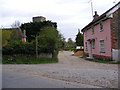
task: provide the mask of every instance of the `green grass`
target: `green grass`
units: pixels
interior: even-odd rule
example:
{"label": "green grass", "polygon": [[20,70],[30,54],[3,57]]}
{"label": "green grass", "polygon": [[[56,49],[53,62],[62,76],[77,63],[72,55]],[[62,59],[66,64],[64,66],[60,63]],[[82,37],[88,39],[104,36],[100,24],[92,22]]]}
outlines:
{"label": "green grass", "polygon": [[56,58],[42,58],[28,57],[23,56],[21,57],[3,57],[2,59],[2,63],[5,64],[44,64],[53,63],[57,63],[58,61],[58,59]]}
{"label": "green grass", "polygon": [[75,48],[65,48],[67,49],[63,49],[66,51],[74,51]]}
{"label": "green grass", "polygon": [[112,64],[120,64],[120,61],[116,62],[112,61],[104,61],[93,59],[87,59],[86,57],[86,60],[95,62],[99,63]]}

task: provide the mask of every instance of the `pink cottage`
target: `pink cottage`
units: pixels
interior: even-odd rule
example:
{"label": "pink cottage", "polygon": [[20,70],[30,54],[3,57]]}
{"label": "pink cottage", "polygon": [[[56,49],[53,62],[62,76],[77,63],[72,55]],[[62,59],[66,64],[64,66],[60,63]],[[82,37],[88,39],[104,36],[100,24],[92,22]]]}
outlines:
{"label": "pink cottage", "polygon": [[98,15],[96,11],[95,10],[95,15],[93,16],[94,18],[92,22],[91,22],[86,26],[82,29],[82,31],[84,34],[84,53],[86,57],[98,59],[103,60],[109,60],[120,61],[120,2],[114,6],[110,9],[100,16]]}

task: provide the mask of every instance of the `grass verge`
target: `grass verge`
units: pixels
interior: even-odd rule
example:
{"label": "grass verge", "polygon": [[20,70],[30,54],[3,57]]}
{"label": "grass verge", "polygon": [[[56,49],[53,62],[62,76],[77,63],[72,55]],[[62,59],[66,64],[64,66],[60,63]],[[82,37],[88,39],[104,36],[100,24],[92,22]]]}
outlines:
{"label": "grass verge", "polygon": [[21,57],[8,57],[4,56],[6,57],[3,56],[2,61],[3,64],[44,64],[53,63],[57,63],[58,61],[58,59],[56,58],[42,58],[28,57],[23,56]]}

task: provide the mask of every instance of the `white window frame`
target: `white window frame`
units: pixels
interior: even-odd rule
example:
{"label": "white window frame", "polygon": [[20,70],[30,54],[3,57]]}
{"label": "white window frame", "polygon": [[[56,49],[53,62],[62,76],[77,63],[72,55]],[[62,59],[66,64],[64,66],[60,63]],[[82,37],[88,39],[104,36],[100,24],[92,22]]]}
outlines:
{"label": "white window frame", "polygon": [[85,31],[85,35],[87,38],[87,31]]}
{"label": "white window frame", "polygon": [[100,31],[103,31],[103,22],[101,22],[99,23]]}
{"label": "white window frame", "polygon": [[94,26],[91,27],[92,34],[94,34]]}
{"label": "white window frame", "polygon": [[91,42],[92,48],[93,50],[95,47],[95,41],[93,41]]}
{"label": "white window frame", "polygon": [[88,44],[89,43],[85,42],[85,46],[86,52],[88,49]]}
{"label": "white window frame", "polygon": [[104,40],[100,40],[100,51],[101,53],[105,53],[105,41]]}

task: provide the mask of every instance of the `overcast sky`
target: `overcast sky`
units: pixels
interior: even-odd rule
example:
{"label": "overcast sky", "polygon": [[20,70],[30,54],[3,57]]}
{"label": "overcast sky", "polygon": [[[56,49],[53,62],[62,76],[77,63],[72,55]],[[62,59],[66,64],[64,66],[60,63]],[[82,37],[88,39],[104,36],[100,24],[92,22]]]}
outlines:
{"label": "overcast sky", "polygon": [[[58,30],[62,33],[65,38],[71,38],[74,40],[78,31],[78,28],[81,29],[85,26],[92,20],[91,3],[88,1],[92,1],[90,0],[0,0],[0,28],[2,27],[6,28],[7,27],[11,27],[12,23],[13,23],[17,20],[21,22],[21,23],[25,23],[30,22],[32,21],[32,17],[37,16],[43,16],[47,18],[47,20],[52,20],[53,22],[57,22],[58,26]],[[93,3],[93,11],[97,11],[99,15],[100,15],[109,9],[116,4],[112,2],[116,1],[117,4],[119,0],[92,0]]]}

